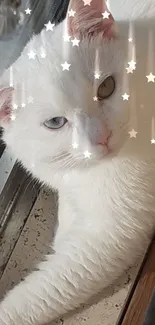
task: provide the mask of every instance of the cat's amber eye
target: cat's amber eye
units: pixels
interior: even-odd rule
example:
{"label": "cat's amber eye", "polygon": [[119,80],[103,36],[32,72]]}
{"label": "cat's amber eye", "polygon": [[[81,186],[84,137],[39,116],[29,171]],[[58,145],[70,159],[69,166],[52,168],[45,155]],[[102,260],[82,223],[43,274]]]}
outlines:
{"label": "cat's amber eye", "polygon": [[113,76],[108,76],[100,85],[97,92],[97,96],[99,100],[102,100],[110,97],[113,93],[115,89],[115,80]]}

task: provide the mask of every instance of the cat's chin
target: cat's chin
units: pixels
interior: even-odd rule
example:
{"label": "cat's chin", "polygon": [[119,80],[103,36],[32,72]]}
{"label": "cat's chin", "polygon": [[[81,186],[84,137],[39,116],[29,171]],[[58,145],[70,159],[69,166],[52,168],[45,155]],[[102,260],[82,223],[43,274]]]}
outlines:
{"label": "cat's chin", "polygon": [[99,163],[104,161],[105,160],[109,160],[115,156],[116,156],[116,155],[118,151],[110,149],[111,148],[106,148],[106,153],[104,150],[104,153],[102,153],[96,156],[95,160],[94,158],[94,163]]}
{"label": "cat's chin", "polygon": [[115,141],[111,141],[108,146],[98,146],[97,150],[98,150],[94,156],[94,158],[92,155],[92,161],[89,163],[94,164],[103,163],[105,161],[106,163],[108,159],[109,161],[118,155],[123,146],[124,142],[118,142],[117,145]]}

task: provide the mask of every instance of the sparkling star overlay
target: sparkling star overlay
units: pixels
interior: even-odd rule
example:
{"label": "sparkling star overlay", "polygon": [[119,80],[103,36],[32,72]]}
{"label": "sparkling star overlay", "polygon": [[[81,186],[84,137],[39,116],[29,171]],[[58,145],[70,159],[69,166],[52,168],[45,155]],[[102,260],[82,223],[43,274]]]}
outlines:
{"label": "sparkling star overlay", "polygon": [[53,31],[55,24],[52,24],[50,21],[46,24],[43,25],[46,27],[46,31]]}
{"label": "sparkling star overlay", "polygon": [[76,12],[71,9],[72,10],[68,11],[68,13],[69,17],[74,17]]}
{"label": "sparkling star overlay", "polygon": [[148,80],[148,82],[155,82],[155,75],[152,74],[152,71],[150,74],[146,76]]}
{"label": "sparkling star overlay", "polygon": [[129,132],[130,138],[136,138],[138,132],[137,132],[133,129]]}
{"label": "sparkling star overlay", "polygon": [[69,69],[71,65],[72,64],[70,64],[65,61],[63,64],[61,64],[63,71],[68,70],[69,72]]}
{"label": "sparkling star overlay", "polygon": [[106,11],[103,13],[102,12],[103,19],[109,19],[110,13]]}
{"label": "sparkling star overlay", "polygon": [[30,15],[32,11],[32,9],[31,11],[28,7],[25,11],[26,15]]}
{"label": "sparkling star overlay", "polygon": [[83,0],[84,6],[89,5],[90,7],[92,0]]}
{"label": "sparkling star overlay", "polygon": [[126,101],[124,100],[129,100],[130,95],[129,95],[126,93],[125,92],[122,96],[123,100]]}

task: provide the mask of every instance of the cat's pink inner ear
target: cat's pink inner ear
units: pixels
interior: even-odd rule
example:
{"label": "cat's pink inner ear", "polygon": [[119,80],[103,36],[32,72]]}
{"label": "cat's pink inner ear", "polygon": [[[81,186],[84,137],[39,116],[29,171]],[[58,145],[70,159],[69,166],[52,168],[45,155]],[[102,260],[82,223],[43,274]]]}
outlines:
{"label": "cat's pink inner ear", "polygon": [[6,121],[10,120],[10,117],[12,109],[12,101],[13,91],[13,87],[5,87],[0,89],[0,122],[2,121]]}
{"label": "cat's pink inner ear", "polygon": [[71,0],[69,6],[67,18],[68,22],[68,29],[69,35],[73,37],[77,37],[77,35],[80,39],[81,37],[86,35],[95,36],[100,33],[102,33],[103,37],[107,37],[110,38],[115,37],[114,19],[112,15],[109,11],[105,0]]}

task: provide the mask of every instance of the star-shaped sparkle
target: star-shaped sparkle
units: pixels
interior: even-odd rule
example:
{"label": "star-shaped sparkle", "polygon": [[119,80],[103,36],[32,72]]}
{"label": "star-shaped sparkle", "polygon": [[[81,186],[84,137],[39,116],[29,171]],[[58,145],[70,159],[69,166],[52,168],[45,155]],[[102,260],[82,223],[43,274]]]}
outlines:
{"label": "star-shaped sparkle", "polygon": [[134,68],[133,70],[133,68],[129,66],[129,67],[126,68],[128,74],[131,73],[133,73]]}
{"label": "star-shaped sparkle", "polygon": [[70,64],[65,61],[62,65],[61,63],[61,65],[63,69],[63,71],[66,70],[70,71],[69,70],[70,66],[72,65]]}
{"label": "star-shaped sparkle", "polygon": [[34,100],[33,97],[29,96],[27,100],[28,100],[28,103],[33,103]]}
{"label": "star-shaped sparkle", "polygon": [[122,97],[124,101],[129,99],[130,95],[129,95],[126,93],[125,92],[122,96]]}
{"label": "star-shaped sparkle", "polygon": [[29,59],[35,59],[36,53],[34,51],[30,51],[28,54]]}
{"label": "star-shaped sparkle", "polygon": [[14,110],[18,109],[18,105],[17,104],[13,104],[13,108]]}
{"label": "star-shaped sparkle", "polygon": [[146,76],[148,80],[148,82],[155,82],[155,74],[154,76],[151,72],[150,74]]}
{"label": "star-shaped sparkle", "polygon": [[89,5],[90,7],[92,0],[83,0],[84,4],[84,6]]}
{"label": "star-shaped sparkle", "polygon": [[136,68],[136,61],[132,60],[129,62],[128,62],[130,69],[131,67],[134,71]]}
{"label": "star-shaped sparkle", "polygon": [[93,99],[94,101],[98,101],[98,97],[96,96],[94,96]]}
{"label": "star-shaped sparkle", "polygon": [[26,105],[27,104],[23,103],[21,104],[22,108],[26,107]]}
{"label": "star-shaped sparkle", "polygon": [[73,46],[79,46],[80,39],[79,41],[76,37],[72,40],[71,41]]}
{"label": "star-shaped sparkle", "polygon": [[56,24],[52,24],[50,21],[46,24],[43,25],[46,27],[46,31],[53,31],[53,29],[55,25]]}
{"label": "star-shaped sparkle", "polygon": [[46,58],[46,53],[42,51],[40,54],[41,58]]}
{"label": "star-shaped sparkle", "polygon": [[72,8],[69,12],[68,10],[69,17],[74,17],[76,12],[77,11],[73,11]]}
{"label": "star-shaped sparkle", "polygon": [[151,144],[155,144],[155,139],[153,139],[155,138],[151,139]]}
{"label": "star-shaped sparkle", "polygon": [[28,7],[25,11],[26,15],[30,15],[32,10],[31,11]]}
{"label": "star-shaped sparkle", "polygon": [[10,116],[12,121],[15,121],[16,117],[16,115],[15,114],[11,114],[11,116]]}
{"label": "star-shaped sparkle", "polygon": [[103,19],[109,19],[110,13],[106,11],[103,13],[102,12]]}
{"label": "star-shaped sparkle", "polygon": [[86,158],[90,158],[92,154],[87,150],[84,152],[84,157]]}
{"label": "star-shaped sparkle", "polygon": [[65,42],[70,42],[70,40],[71,36],[70,36],[67,34],[63,36]]}
{"label": "star-shaped sparkle", "polygon": [[138,132],[137,132],[133,129],[129,132],[128,132],[130,136],[130,138],[136,138],[136,136]]}
{"label": "star-shaped sparkle", "polygon": [[134,41],[133,40],[131,37],[127,40],[130,42]]}
{"label": "star-shaped sparkle", "polygon": [[94,75],[95,79],[99,79],[100,78],[100,74],[97,72],[96,71]]}
{"label": "star-shaped sparkle", "polygon": [[72,146],[75,150],[76,149],[79,147],[79,144],[75,142],[75,143],[72,144]]}

